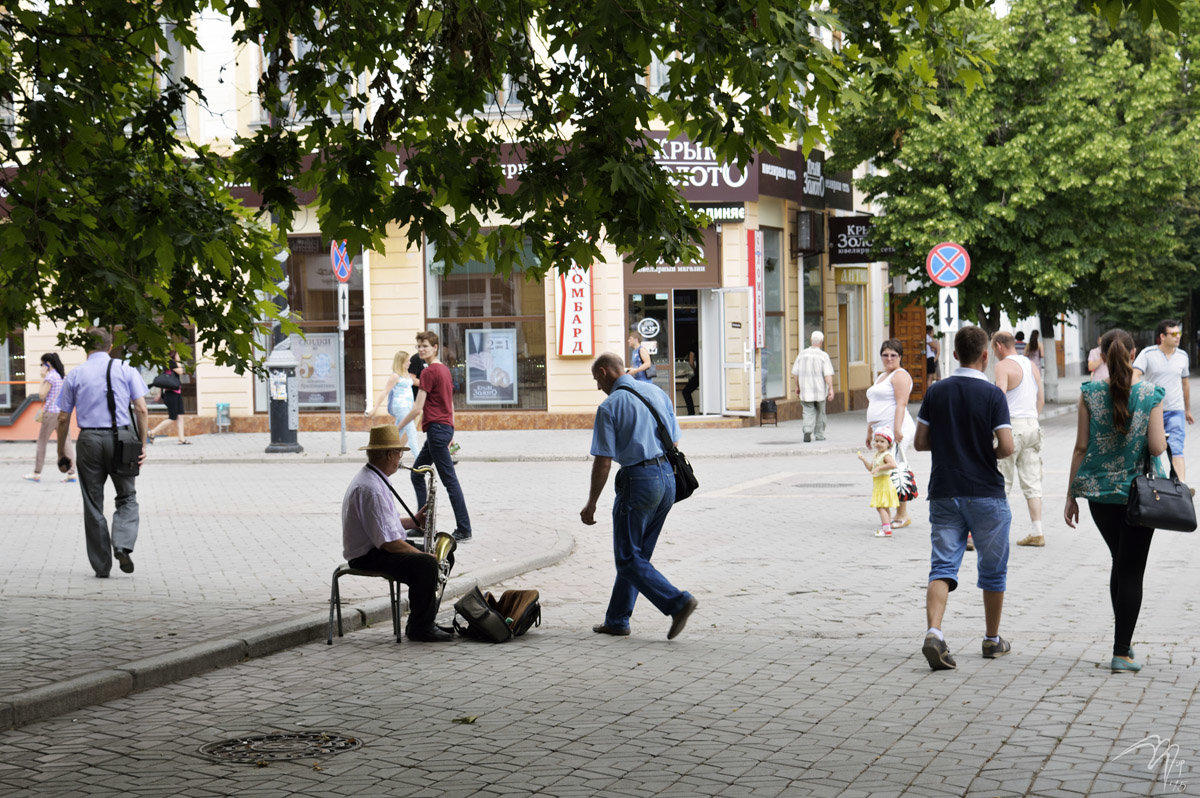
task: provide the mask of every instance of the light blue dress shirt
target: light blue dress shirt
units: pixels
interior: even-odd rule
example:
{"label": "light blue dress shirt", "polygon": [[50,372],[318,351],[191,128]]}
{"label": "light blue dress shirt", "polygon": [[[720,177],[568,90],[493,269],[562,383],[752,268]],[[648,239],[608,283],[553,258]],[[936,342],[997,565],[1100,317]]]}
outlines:
{"label": "light blue dress shirt", "polygon": [[611,458],[622,466],[631,466],[664,454],[658,435],[657,424],[649,410],[638,398],[618,388],[624,384],[649,400],[666,426],[672,441],[678,441],[682,435],[670,397],[653,383],[636,380],[628,375],[622,375],[615,382],[612,392],[597,409],[590,455]]}
{"label": "light blue dress shirt", "polygon": [[117,427],[125,426],[130,423],[129,403],[146,395],[148,388],[139,372],[122,361],[115,361],[105,352],[92,352],[84,363],[69,372],[64,380],[59,400],[60,412],[69,414],[74,410],[76,414],[76,423],[81,428],[107,428],[112,426],[112,416],[108,408],[106,373],[109,362],[113,361],[111,374],[115,405]]}

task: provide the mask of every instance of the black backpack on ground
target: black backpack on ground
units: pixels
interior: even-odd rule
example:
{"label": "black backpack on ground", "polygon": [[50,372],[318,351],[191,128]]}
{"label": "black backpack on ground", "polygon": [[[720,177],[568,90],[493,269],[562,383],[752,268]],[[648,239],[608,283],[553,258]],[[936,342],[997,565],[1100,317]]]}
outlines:
{"label": "black backpack on ground", "polygon": [[499,643],[522,635],[531,627],[541,623],[540,595],[537,590],[507,590],[497,600],[490,591],[485,596],[476,585],[472,590],[459,599],[454,606],[455,611],[454,628],[460,635],[487,642]]}

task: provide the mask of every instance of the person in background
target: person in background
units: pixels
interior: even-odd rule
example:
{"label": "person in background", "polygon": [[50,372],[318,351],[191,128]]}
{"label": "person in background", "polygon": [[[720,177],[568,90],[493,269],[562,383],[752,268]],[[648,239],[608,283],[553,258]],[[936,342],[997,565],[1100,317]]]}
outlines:
{"label": "person in background", "polygon": [[[387,410],[395,419],[397,423],[408,415],[414,404],[413,382],[408,367],[410,354],[405,351],[399,351],[394,354],[391,376],[372,409],[364,411],[364,415],[370,417],[377,415],[382,404],[387,401]],[[401,445],[412,451],[419,451],[420,446],[417,441],[416,424],[415,419],[401,430]]]}
{"label": "person in background", "polygon": [[[38,391],[43,403],[35,418],[40,424],[35,460],[35,467],[32,473],[25,475],[24,479],[35,482],[40,482],[50,435],[57,430],[60,409],[59,401],[65,370],[58,353],[46,353],[41,356],[40,365],[42,381]],[[74,444],[67,438],[64,450],[71,463],[63,482],[73,483],[77,481]]]}
{"label": "person in background", "polygon": [[682,389],[682,393],[688,411],[688,415],[695,415],[694,392],[698,389],[699,381],[699,362],[697,357],[695,351],[689,351],[687,357],[687,363],[691,367],[692,371],[687,381]]}
{"label": "person in background", "polygon": [[1040,334],[1038,330],[1034,330],[1029,337],[1028,344],[1023,354],[1030,362],[1036,371],[1040,374],[1043,369],[1043,350],[1040,339]]}
{"label": "person in background", "polygon": [[1155,336],[1156,346],[1148,347],[1139,353],[1133,363],[1134,374],[1139,379],[1143,377],[1151,383],[1164,388],[1163,416],[1168,445],[1174,466],[1181,480],[1186,480],[1185,460],[1184,453],[1186,424],[1195,423],[1190,409],[1189,358],[1186,352],[1178,347],[1182,336],[1180,322],[1173,320],[1163,320],[1157,326]]}
{"label": "person in background", "polygon": [[833,380],[834,371],[830,357],[823,349],[824,335],[819,331],[813,331],[810,337],[810,347],[802,351],[795,360],[791,372],[795,378],[796,389],[803,408],[802,426],[804,442],[809,442],[815,437],[817,441],[825,441],[826,417],[826,403],[834,397]]}
{"label": "person in background", "polygon": [[997,359],[994,371],[996,385],[1004,392],[1010,415],[1014,448],[1012,455],[999,460],[999,468],[1005,479],[1006,493],[1012,491],[1015,482],[1019,479],[1033,529],[1031,533],[1017,542],[1018,546],[1042,547],[1045,543],[1042,524],[1043,434],[1038,418],[1044,406],[1044,386],[1040,372],[1028,358],[1015,353],[1015,340],[1011,333],[1001,330],[992,336],[993,353]]}
{"label": "person in background", "polygon": [[1025,355],[1027,345],[1025,338],[1025,334],[1023,331],[1019,331],[1014,335],[1016,353],[1020,355]]}
{"label": "person in background", "polygon": [[1109,371],[1107,366],[1104,362],[1098,337],[1097,342],[1097,346],[1090,350],[1088,354],[1087,367],[1092,381],[1102,381],[1108,379],[1109,375]]}
{"label": "person in background", "polygon": [[1078,404],[1076,439],[1072,457],[1063,519],[1071,529],[1076,528],[1079,518],[1078,498],[1087,498],[1091,515],[1113,558],[1108,586],[1115,622],[1110,670],[1115,673],[1140,671],[1131,643],[1143,599],[1143,577],[1154,530],[1130,525],[1126,520],[1126,508],[1131,484],[1142,470],[1147,454],[1156,458],[1167,449],[1163,406],[1166,389],[1142,378],[1141,371],[1133,367],[1135,348],[1131,335],[1117,328],[1101,336],[1101,347],[1109,372],[1108,380],[1084,383]]}
{"label": "person in background", "polygon": [[[897,451],[912,445],[916,424],[907,408],[913,385],[911,375],[901,366],[902,343],[894,338],[883,342],[880,353],[884,370],[865,394],[868,400],[866,446],[873,447],[874,429],[886,427],[892,430]],[[911,525],[907,501],[901,501],[892,522],[892,529],[897,530]]]}
{"label": "person in background", "polygon": [[636,332],[631,332],[627,340],[630,351],[630,366],[624,371],[635,379],[643,381],[650,382],[651,378],[649,372],[653,365],[649,351]]}
{"label": "person in background", "polygon": [[[169,429],[174,423],[178,443],[183,446],[191,443],[185,438],[183,411],[182,386],[177,389],[160,388],[162,401],[168,411],[168,417],[147,433],[147,443],[154,443],[155,439]],[[174,372],[181,380],[184,373],[177,350],[171,350],[168,365],[168,370]]]}
{"label": "person in background", "polygon": [[933,334],[934,330],[933,325],[926,325],[926,337],[925,350],[927,374],[927,383],[935,382],[938,378],[938,362],[940,355],[940,345]]}

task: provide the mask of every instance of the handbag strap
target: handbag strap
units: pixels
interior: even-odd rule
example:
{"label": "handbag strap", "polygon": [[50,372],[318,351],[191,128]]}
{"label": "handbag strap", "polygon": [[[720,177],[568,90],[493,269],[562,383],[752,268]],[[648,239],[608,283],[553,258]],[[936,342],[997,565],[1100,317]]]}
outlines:
{"label": "handbag strap", "polygon": [[[1153,458],[1150,454],[1147,447],[1142,463],[1142,474],[1149,477],[1157,477],[1154,467]],[[1168,441],[1166,450],[1167,460],[1169,467],[1169,478],[1174,481],[1179,481],[1173,461],[1173,454],[1170,446],[1170,442]]]}
{"label": "handbag strap", "polygon": [[907,459],[902,446],[897,442],[893,444],[893,456],[897,464],[899,470],[907,469]]}
{"label": "handbag strap", "polygon": [[[112,419],[111,429],[115,438],[118,429],[116,413],[115,396],[112,386],[111,372],[114,359],[110,357],[106,370],[107,405]],[[135,416],[132,410],[132,403],[130,403],[130,408],[129,413],[130,421],[129,425],[136,434],[138,430],[136,423]]]}
{"label": "handbag strap", "polygon": [[664,423],[656,410],[650,402],[636,390],[626,385],[616,386],[616,390],[624,390],[636,396],[650,411],[652,416],[655,420],[658,434],[663,450],[664,457],[669,452],[675,448],[674,444]]}

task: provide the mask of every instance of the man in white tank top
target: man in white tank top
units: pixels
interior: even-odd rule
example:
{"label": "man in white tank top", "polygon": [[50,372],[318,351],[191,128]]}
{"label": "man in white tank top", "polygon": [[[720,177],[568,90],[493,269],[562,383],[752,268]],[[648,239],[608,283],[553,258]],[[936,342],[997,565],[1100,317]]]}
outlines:
{"label": "man in white tank top", "polygon": [[1017,542],[1018,546],[1044,547],[1042,520],[1042,484],[1043,474],[1042,453],[1043,433],[1037,420],[1044,405],[1044,392],[1040,369],[1033,368],[1029,358],[1017,354],[1016,341],[1012,333],[1001,331],[992,336],[992,345],[996,358],[995,383],[1006,395],[1013,429],[1014,447],[1012,455],[998,461],[998,466],[1005,479],[1007,493],[1012,491],[1015,477],[1019,478],[1033,528],[1033,532]]}

